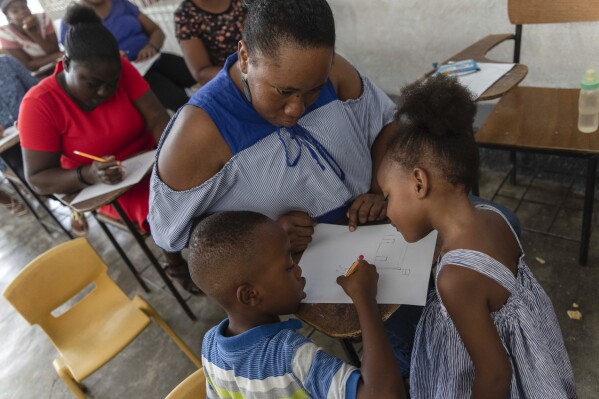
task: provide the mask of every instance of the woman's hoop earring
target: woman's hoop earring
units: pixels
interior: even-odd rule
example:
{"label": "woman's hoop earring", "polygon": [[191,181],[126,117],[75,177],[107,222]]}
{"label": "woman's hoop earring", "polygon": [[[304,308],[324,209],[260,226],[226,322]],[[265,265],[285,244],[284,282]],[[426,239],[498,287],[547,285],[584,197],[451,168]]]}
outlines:
{"label": "woman's hoop earring", "polygon": [[250,103],[252,102],[252,98],[248,83],[247,82],[246,75],[242,74],[241,75],[241,80],[244,94],[248,102]]}

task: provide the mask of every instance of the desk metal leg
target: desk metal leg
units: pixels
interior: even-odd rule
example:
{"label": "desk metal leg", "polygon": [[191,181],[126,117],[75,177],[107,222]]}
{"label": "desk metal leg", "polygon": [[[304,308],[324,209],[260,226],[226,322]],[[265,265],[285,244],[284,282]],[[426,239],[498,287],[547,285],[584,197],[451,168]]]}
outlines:
{"label": "desk metal leg", "polygon": [[188,316],[193,320],[197,320],[195,316],[185,301],[174,286],[172,282],[163,269],[152,252],[151,251],[146,244],[143,238],[139,233],[137,229],[127,216],[119,203],[115,200],[112,204],[119,215],[121,220],[125,222],[128,228],[148,258],[175,298]]}
{"label": "desk metal leg", "polygon": [[593,156],[588,159],[587,164],[586,183],[582,227],[580,251],[579,258],[579,262],[581,265],[585,265],[587,261],[591,231],[593,207],[594,203],[594,198],[595,184],[597,172],[597,157]]}
{"label": "desk metal leg", "polygon": [[97,216],[97,211],[92,211],[92,214],[112,244],[128,267],[138,282],[147,294],[150,291],[146,284],[143,280],[134,266],[117,241],[104,222],[100,220]]}
{"label": "desk metal leg", "polygon": [[25,196],[20,190],[14,182],[8,179],[7,180],[17,194],[41,226],[46,232],[48,234],[51,236],[51,232],[48,228],[43,222],[38,214],[35,209]]}
{"label": "desk metal leg", "polygon": [[343,349],[347,356],[349,360],[349,363],[359,368],[361,366],[361,362],[359,357],[350,339],[347,339],[344,338],[340,339]]}
{"label": "desk metal leg", "polygon": [[[21,183],[26,190],[31,194],[50,217],[55,223],[70,239],[74,238],[70,232],[66,229],[53,213],[46,205],[35,191],[22,176],[19,172],[19,166],[12,163],[10,157],[1,157],[4,161],[14,172],[19,179]],[[9,182],[14,186],[15,190],[31,211],[38,221],[46,231],[50,234],[48,229],[37,213],[29,203],[24,197],[18,188],[13,182],[9,180]]]}

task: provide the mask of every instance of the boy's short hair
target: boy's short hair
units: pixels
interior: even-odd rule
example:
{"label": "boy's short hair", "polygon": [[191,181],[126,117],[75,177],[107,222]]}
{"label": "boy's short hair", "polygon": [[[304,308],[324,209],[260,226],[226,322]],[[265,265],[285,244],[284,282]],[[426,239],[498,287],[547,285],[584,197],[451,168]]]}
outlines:
{"label": "boy's short hair", "polygon": [[251,265],[256,252],[256,248],[260,238],[255,233],[256,229],[260,226],[273,221],[265,215],[256,212],[246,211],[227,211],[208,216],[199,223],[192,232],[189,245],[189,268],[192,279],[205,293],[219,300],[223,300],[228,291],[242,281],[246,276],[247,267]]}

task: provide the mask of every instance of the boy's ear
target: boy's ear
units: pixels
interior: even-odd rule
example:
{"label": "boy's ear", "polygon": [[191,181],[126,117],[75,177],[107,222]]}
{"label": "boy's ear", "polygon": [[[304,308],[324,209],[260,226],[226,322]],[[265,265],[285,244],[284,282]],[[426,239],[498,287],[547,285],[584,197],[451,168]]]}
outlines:
{"label": "boy's ear", "polygon": [[62,60],[63,62],[63,69],[68,72],[69,71],[70,63],[70,59],[65,53],[63,56]]}
{"label": "boy's ear", "polygon": [[236,293],[238,301],[244,305],[252,307],[258,306],[262,300],[261,296],[258,290],[256,290],[254,286],[246,283],[239,286]]}
{"label": "boy's ear", "polygon": [[418,167],[412,171],[411,181],[412,181],[416,196],[416,198],[420,199],[424,199],[427,195],[429,190],[429,177],[427,171]]}

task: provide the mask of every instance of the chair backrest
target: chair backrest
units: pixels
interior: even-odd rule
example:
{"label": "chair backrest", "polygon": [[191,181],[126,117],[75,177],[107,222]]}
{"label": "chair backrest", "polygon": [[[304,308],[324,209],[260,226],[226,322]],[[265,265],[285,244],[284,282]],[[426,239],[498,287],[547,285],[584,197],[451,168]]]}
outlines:
{"label": "chair backrest", "polygon": [[4,291],[3,295],[20,314],[31,324],[39,324],[43,327],[44,322],[55,319],[51,312],[66,302],[92,283],[101,284],[107,279],[107,266],[90,245],[85,238],[78,238],[64,243],[43,253],[28,264],[16,277]]}
{"label": "chair backrest", "polygon": [[583,22],[599,21],[599,0],[508,0],[508,13],[511,23],[516,25],[531,24],[554,23]]}
{"label": "chair backrest", "polygon": [[206,378],[203,369],[199,369],[184,380],[176,387],[173,389],[165,399],[191,399],[206,398]]}

